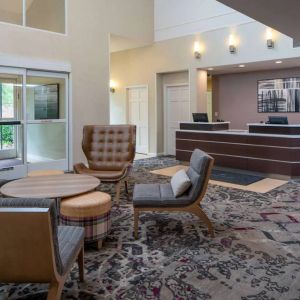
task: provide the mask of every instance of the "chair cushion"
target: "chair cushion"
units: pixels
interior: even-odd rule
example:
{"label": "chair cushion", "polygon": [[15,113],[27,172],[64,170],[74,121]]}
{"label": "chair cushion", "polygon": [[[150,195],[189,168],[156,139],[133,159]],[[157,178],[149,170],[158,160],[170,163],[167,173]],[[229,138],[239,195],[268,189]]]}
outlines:
{"label": "chair cushion", "polygon": [[185,171],[184,169],[180,170],[174,174],[171,180],[171,186],[175,197],[179,197],[180,196],[187,191],[190,186],[191,186],[191,182]]}
{"label": "chair cushion", "polygon": [[78,174],[84,174],[93,176],[98,178],[103,181],[118,181],[124,177],[126,176],[127,169],[126,168],[122,170],[118,171],[107,171],[93,170],[88,168],[82,163],[74,165],[74,171]]}
{"label": "chair cushion", "polygon": [[27,174],[28,177],[34,177],[43,176],[60,175],[64,174],[64,171],[60,170],[34,170],[36,171],[32,171]]}
{"label": "chair cushion", "polygon": [[68,271],[76,257],[75,257],[80,248],[83,244],[84,240],[84,228],[72,226],[58,226],[58,240],[59,252],[62,264],[63,270],[62,269],[62,274],[64,274]]}
{"label": "chair cushion", "polygon": [[175,197],[170,183],[167,184],[136,184],[134,188],[133,197],[133,205],[136,207],[168,207],[172,206],[175,207],[179,207],[187,205],[193,203],[187,193],[179,197]]}

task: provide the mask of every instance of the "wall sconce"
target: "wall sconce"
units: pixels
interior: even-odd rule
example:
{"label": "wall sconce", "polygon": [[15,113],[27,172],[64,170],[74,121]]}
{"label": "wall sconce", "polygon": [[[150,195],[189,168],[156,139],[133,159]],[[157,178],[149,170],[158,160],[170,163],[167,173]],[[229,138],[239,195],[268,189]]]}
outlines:
{"label": "wall sconce", "polygon": [[111,80],[110,81],[110,91],[111,93],[115,93],[117,85],[115,81]]}
{"label": "wall sconce", "polygon": [[201,47],[200,43],[196,41],[194,44],[194,56],[196,59],[200,59],[201,57]]}
{"label": "wall sconce", "polygon": [[233,34],[232,33],[229,37],[229,51],[231,54],[235,54],[237,52],[236,41],[236,40]]}
{"label": "wall sconce", "polygon": [[273,30],[271,28],[267,28],[266,32],[267,46],[268,49],[273,49],[275,44],[273,38]]}

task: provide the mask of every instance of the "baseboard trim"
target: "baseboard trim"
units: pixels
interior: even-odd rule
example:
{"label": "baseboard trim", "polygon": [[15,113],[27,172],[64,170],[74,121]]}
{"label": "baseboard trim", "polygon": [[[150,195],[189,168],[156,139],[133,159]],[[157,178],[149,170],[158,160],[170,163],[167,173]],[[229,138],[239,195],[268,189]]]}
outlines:
{"label": "baseboard trim", "polygon": [[163,156],[167,155],[163,152],[159,153],[157,153],[157,156]]}
{"label": "baseboard trim", "polygon": [[148,153],[149,156],[163,156],[166,154],[163,152],[159,153]]}

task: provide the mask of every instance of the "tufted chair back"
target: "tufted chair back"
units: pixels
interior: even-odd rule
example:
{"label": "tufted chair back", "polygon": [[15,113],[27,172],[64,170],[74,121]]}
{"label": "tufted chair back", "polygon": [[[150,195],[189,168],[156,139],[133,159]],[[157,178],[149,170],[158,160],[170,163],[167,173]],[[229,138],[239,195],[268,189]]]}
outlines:
{"label": "tufted chair back", "polygon": [[93,170],[106,171],[119,171],[124,169],[128,163],[132,163],[135,155],[136,135],[136,125],[87,125],[89,126],[84,126],[83,133],[82,149],[88,161],[89,168]]}

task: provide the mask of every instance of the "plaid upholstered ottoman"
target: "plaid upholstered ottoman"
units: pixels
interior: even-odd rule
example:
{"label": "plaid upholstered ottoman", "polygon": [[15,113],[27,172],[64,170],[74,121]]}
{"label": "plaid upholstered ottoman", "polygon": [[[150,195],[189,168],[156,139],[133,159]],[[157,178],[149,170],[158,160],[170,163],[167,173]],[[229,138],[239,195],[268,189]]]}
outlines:
{"label": "plaid upholstered ottoman", "polygon": [[60,206],[60,220],[62,225],[76,226],[80,226],[85,228],[85,242],[88,243],[92,242],[96,242],[99,250],[102,246],[102,242],[109,233],[111,228],[111,221],[110,217],[111,205],[111,198],[108,194],[101,192],[96,191],[81,195],[63,199]]}
{"label": "plaid upholstered ottoman", "polygon": [[28,177],[32,177],[45,176],[56,175],[60,175],[64,174],[64,171],[60,170],[35,170],[37,171],[32,171],[27,174]]}

